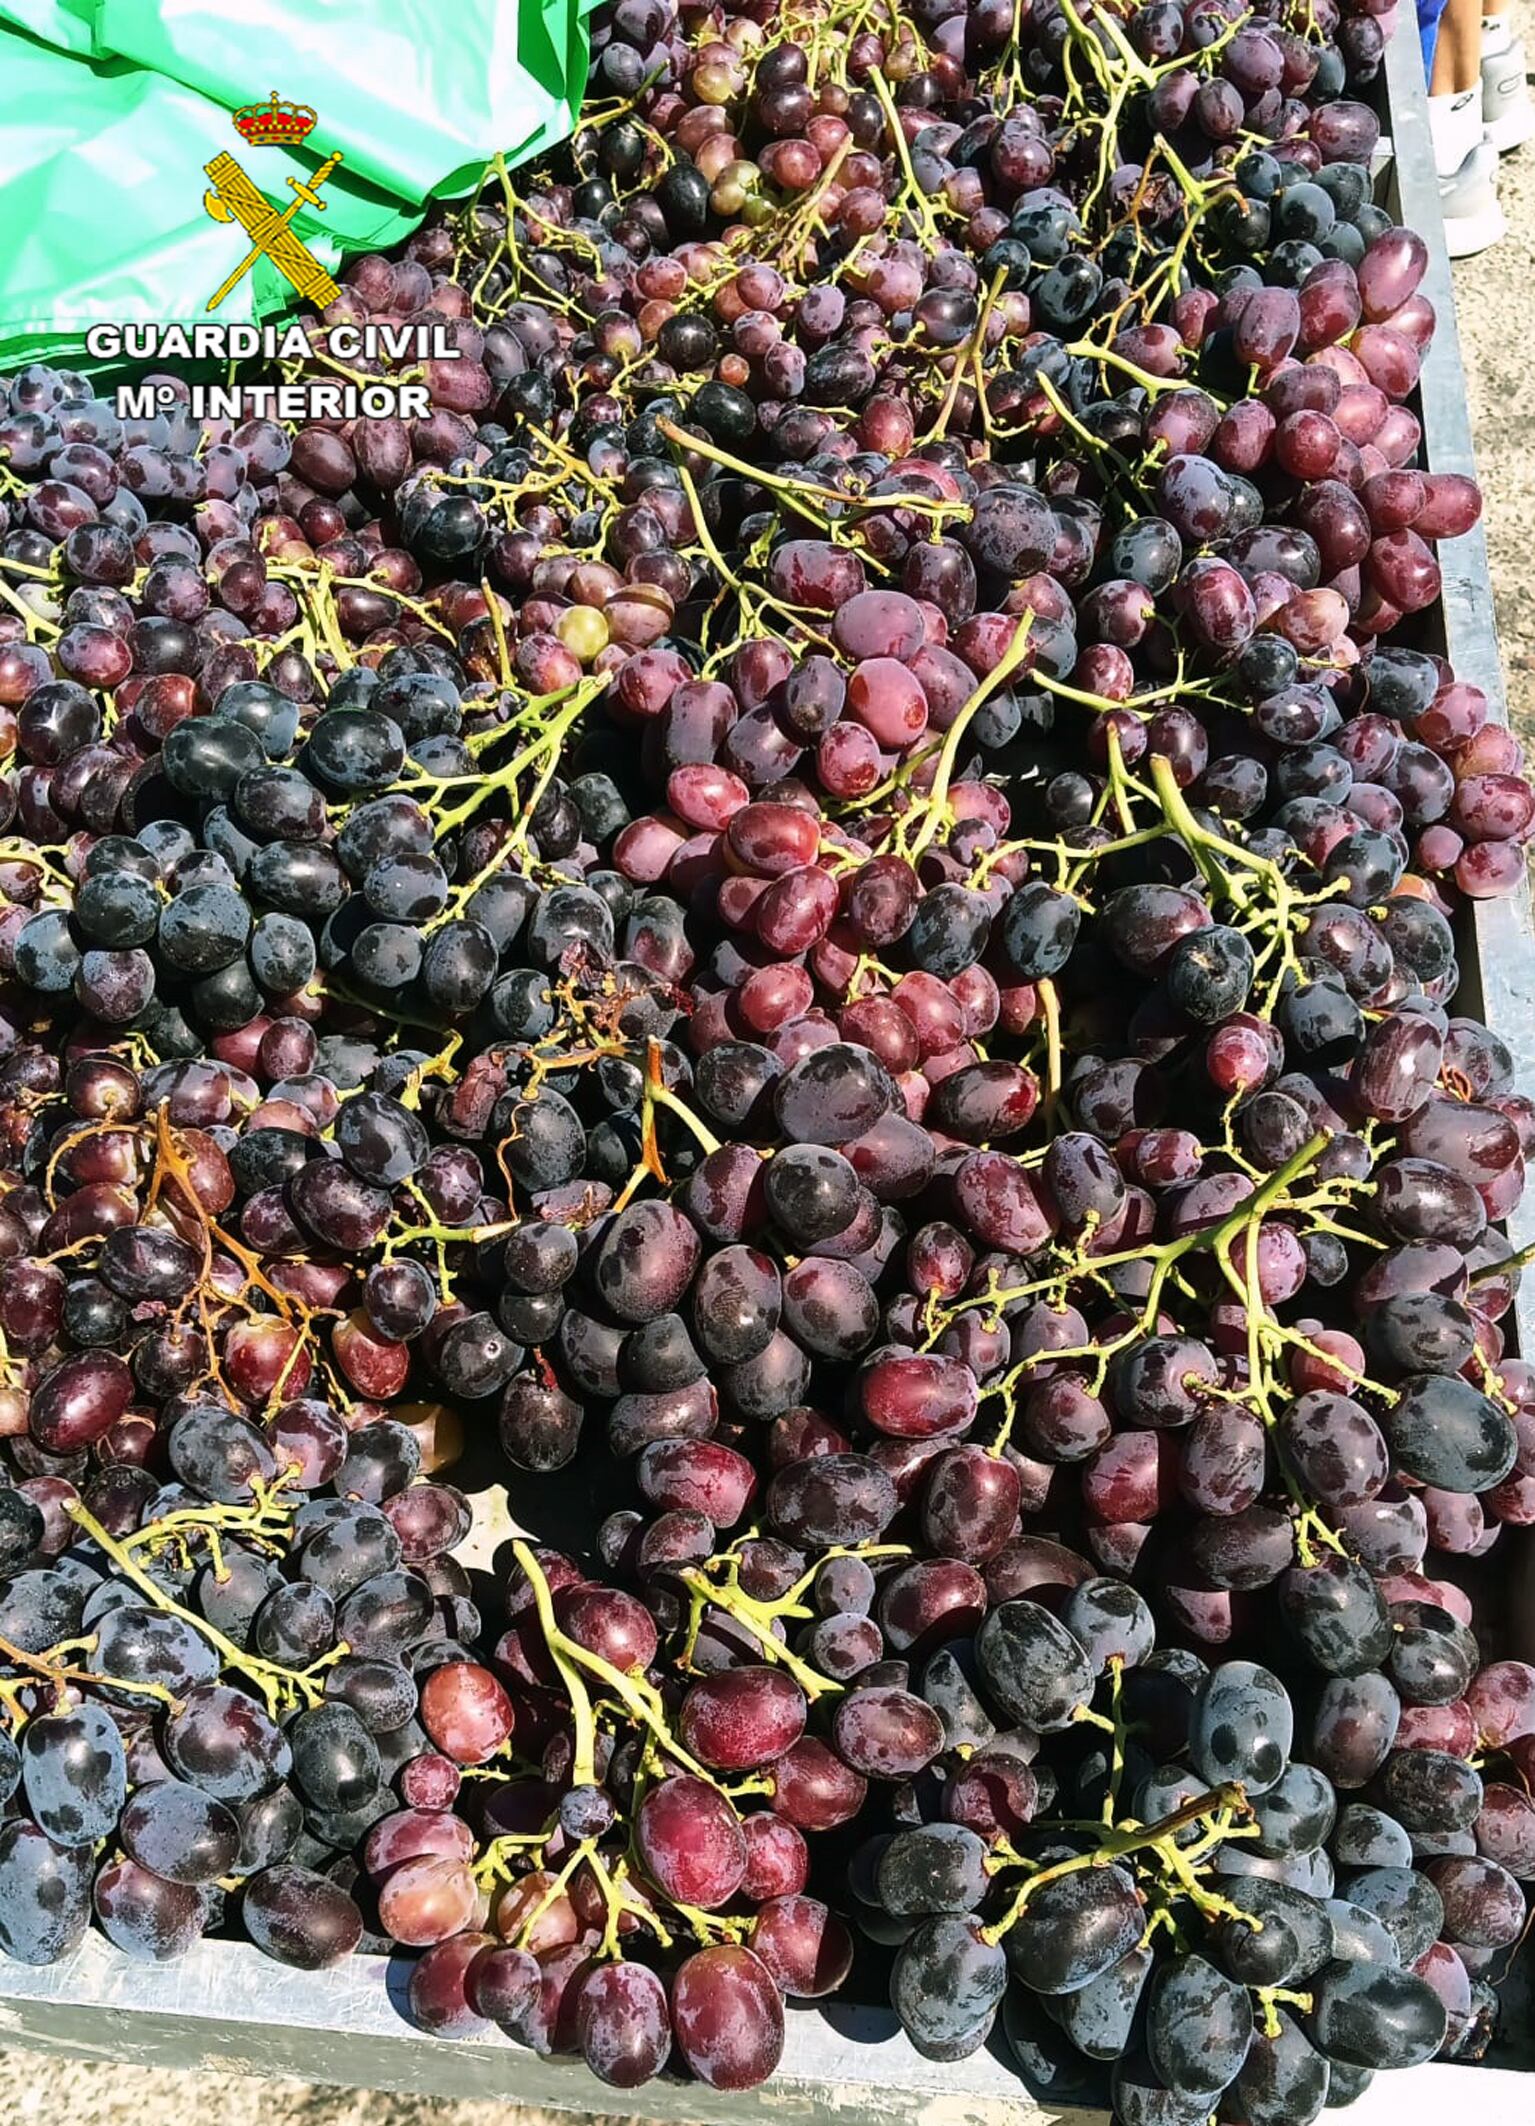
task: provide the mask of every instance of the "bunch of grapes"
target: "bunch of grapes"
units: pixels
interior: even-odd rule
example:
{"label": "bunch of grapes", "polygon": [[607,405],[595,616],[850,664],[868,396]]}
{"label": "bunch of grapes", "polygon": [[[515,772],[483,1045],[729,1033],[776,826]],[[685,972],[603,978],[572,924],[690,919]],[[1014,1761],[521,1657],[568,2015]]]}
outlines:
{"label": "bunch of grapes", "polygon": [[34,365],[0,387],[0,1952],[33,1963],[69,1955],[92,1923],[138,1960],[234,1937],[301,1969],[405,1950],[410,2013],[435,2034],[504,2032],[628,2089],[678,2063],[716,2089],[751,2088],[778,2065],[790,2002],[886,1995],[924,2055],[958,2061],[1000,2031],[1033,2094],[1141,2126],[1303,2126],[1387,2068],[1485,2053],[1535,1877],[1535,1669],[1508,1658],[1507,1532],[1535,1525],[1535,1373],[1507,1333],[1523,1261],[1507,1240],[1535,1130],[1507,1045],[1458,1005],[1463,904],[1522,889],[1535,797],[1498,708],[1430,649],[1442,542],[1477,521],[1474,483],[1420,468],[1427,247],[1373,201],[1373,89],[1395,10],[1228,0],[874,0],[613,0],[575,139],[344,273],[340,301],[309,323],[315,375],[392,373],[329,352],[337,325],[427,323],[448,334],[425,419],[203,420],[174,376],[164,413],[120,419],[83,375]]}

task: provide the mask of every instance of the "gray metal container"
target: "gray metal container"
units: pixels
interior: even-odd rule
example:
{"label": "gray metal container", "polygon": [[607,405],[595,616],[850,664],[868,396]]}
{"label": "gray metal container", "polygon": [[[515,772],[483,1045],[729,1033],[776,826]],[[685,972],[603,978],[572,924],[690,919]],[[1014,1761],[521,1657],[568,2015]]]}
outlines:
{"label": "gray metal container", "polygon": [[[747,2121],[891,2120],[918,2126],[1017,2126],[1046,2117],[1007,2064],[1004,2044],[958,2064],[934,2065],[910,2048],[888,2008],[842,2004],[790,2011],[784,2062],[768,2087],[738,2096],[719,2095],[689,2081],[658,2081],[625,2098],[569,2059],[541,2059],[494,2034],[474,2043],[436,2039],[413,2029],[402,2010],[406,1963],[359,1957],[323,1974],[297,1973],[240,1944],[210,1942],[166,1967],[131,1964],[94,1932],[68,1964],[36,1970],[0,1961],[0,2042],[123,2064],[214,2069],[459,2099],[474,2098],[715,2126]],[[1426,460],[1435,470],[1473,472],[1467,399],[1442,232],[1415,22],[1405,9],[1386,61],[1388,123],[1398,152],[1385,181],[1388,204],[1429,241],[1432,257],[1423,286],[1436,308],[1439,328],[1421,374]],[[1462,937],[1462,1009],[1481,1015],[1511,1046],[1523,1086],[1535,1090],[1535,937],[1528,892],[1473,906]],[[1433,2066],[1381,2076],[1347,2114],[1359,2126],[1437,2126],[1468,2101],[1482,2126],[1528,2126],[1532,2084],[1517,2071]],[[1506,721],[1484,535],[1479,529],[1439,548],[1444,580],[1439,642],[1461,677],[1478,682]],[[1517,1652],[1535,1654],[1535,1627],[1517,1628],[1535,1609],[1522,1586],[1530,1540],[1511,1530],[1514,1600]],[[477,1498],[477,1547],[493,1546],[511,1530],[505,1493],[499,1484]],[[1535,1353],[1535,1276],[1517,1302],[1518,1344]],[[1535,1241],[1535,1190],[1508,1223],[1514,1247]],[[1102,2113],[1052,2113],[1072,2126],[1099,2126]],[[1528,2010],[1510,2002],[1510,2018],[1530,2037]]]}

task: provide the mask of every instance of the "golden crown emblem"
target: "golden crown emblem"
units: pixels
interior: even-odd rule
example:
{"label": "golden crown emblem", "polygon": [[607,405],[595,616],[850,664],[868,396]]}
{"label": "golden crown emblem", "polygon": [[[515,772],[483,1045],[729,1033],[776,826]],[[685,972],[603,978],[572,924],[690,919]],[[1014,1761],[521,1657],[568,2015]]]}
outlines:
{"label": "golden crown emblem", "polygon": [[233,125],[245,140],[252,145],[293,146],[305,139],[315,126],[318,116],[313,108],[281,99],[276,91],[272,91],[267,102],[239,108],[233,115]]}

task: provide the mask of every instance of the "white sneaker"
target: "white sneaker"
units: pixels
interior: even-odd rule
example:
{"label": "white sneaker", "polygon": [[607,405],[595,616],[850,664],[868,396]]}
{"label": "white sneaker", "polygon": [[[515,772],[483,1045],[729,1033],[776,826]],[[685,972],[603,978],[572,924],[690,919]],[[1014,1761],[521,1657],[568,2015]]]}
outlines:
{"label": "white sneaker", "polygon": [[1535,134],[1535,112],[1526,77],[1526,58],[1522,39],[1510,37],[1488,49],[1485,41],[1481,67],[1481,106],[1485,137],[1500,154],[1519,148]]}
{"label": "white sneaker", "polygon": [[1452,259],[1473,256],[1498,242],[1506,232],[1506,219],[1495,189],[1497,150],[1486,141],[1472,151],[1453,175],[1440,179],[1440,195],[1448,256]]}

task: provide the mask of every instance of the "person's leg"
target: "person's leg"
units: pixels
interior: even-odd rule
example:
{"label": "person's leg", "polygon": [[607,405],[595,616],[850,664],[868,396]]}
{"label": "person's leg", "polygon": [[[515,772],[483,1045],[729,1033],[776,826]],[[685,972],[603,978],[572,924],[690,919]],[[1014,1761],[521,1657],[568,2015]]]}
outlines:
{"label": "person's leg", "polygon": [[1456,99],[1479,84],[1480,72],[1483,0],[1448,0],[1439,22],[1429,86],[1431,106],[1447,98]]}
{"label": "person's leg", "polygon": [[1483,0],[1448,0],[1438,25],[1429,85],[1429,114],[1438,172],[1442,179],[1457,172],[1481,141],[1481,41]]}
{"label": "person's leg", "polygon": [[1531,102],[1526,79],[1526,58],[1522,40],[1515,35],[1507,10],[1509,0],[1483,0],[1481,74],[1483,123],[1489,141],[1502,153],[1521,146],[1535,131],[1535,108]]}
{"label": "person's leg", "polygon": [[1452,258],[1474,255],[1500,239],[1507,226],[1494,189],[1497,155],[1484,139],[1481,60],[1482,0],[1447,0],[1435,36],[1428,97],[1430,129],[1440,186],[1447,247]]}

